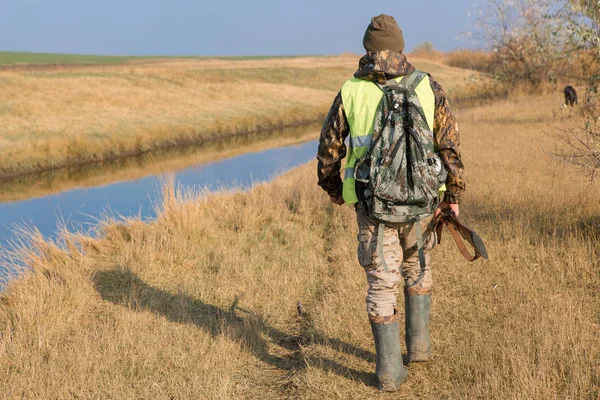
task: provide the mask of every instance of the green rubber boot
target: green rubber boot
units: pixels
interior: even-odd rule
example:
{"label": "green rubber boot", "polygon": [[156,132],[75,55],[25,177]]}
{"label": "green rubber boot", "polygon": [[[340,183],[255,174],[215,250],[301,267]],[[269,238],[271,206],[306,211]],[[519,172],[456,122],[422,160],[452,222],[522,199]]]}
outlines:
{"label": "green rubber boot", "polygon": [[406,343],[409,362],[421,362],[428,361],[431,356],[431,346],[429,332],[429,319],[431,299],[431,294],[419,295],[410,295],[405,293],[405,315]]}
{"label": "green rubber boot", "polygon": [[376,365],[376,373],[380,390],[392,392],[400,390],[400,385],[406,381],[408,372],[406,366],[404,366],[401,351],[399,331],[399,323],[397,320],[393,322],[382,324],[371,321],[371,326],[374,338],[377,356]]}

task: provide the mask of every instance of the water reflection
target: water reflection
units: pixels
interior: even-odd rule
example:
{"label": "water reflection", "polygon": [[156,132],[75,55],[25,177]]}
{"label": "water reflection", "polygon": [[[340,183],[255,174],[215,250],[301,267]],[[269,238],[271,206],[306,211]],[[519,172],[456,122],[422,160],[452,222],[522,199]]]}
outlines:
{"label": "water reflection", "polygon": [[[11,183],[11,190],[4,190],[4,199],[0,198],[0,247],[6,247],[16,223],[37,227],[45,236],[54,236],[58,221],[64,221],[70,229],[86,229],[93,225],[105,214],[112,216],[138,216],[145,219],[154,217],[152,206],[159,198],[160,173],[175,171],[175,182],[188,187],[207,187],[211,189],[233,186],[247,188],[254,182],[268,180],[277,174],[307,162],[315,157],[317,145],[315,127],[310,131],[274,134],[266,138],[260,138],[256,141],[238,141],[236,146],[226,143],[217,144],[208,149],[191,149],[173,154],[147,156],[146,159],[127,160],[97,169],[85,171],[57,171],[36,177],[38,185],[23,180]],[[15,201],[28,193],[33,198]],[[207,162],[221,157],[229,157],[218,161]],[[265,149],[283,144],[288,146]],[[242,155],[232,156],[232,154],[248,152]]]}
{"label": "water reflection", "polygon": [[274,131],[218,141],[201,146],[191,146],[164,151],[145,154],[139,157],[125,158],[108,162],[100,162],[82,166],[65,168],[0,181],[0,203],[18,201],[47,196],[77,188],[101,186],[122,181],[130,181],[165,172],[182,170],[192,166],[228,158],[250,152],[254,152],[306,142],[317,138],[318,124],[301,127]]}

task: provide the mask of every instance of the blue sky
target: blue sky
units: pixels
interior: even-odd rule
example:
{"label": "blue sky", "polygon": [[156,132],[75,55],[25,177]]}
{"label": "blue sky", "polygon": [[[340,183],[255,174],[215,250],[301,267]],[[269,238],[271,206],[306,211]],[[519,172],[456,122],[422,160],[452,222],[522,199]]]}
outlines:
{"label": "blue sky", "polygon": [[359,1],[355,0],[336,1],[318,0],[291,1],[281,0],[28,0],[0,0],[0,50],[115,55],[281,55],[304,54],[338,54],[345,51],[362,53],[362,35],[372,16],[384,13],[394,16],[403,30],[408,50],[425,41],[431,41],[436,48],[444,51],[469,45],[456,39],[460,32],[468,29],[470,22],[466,12],[482,0]]}

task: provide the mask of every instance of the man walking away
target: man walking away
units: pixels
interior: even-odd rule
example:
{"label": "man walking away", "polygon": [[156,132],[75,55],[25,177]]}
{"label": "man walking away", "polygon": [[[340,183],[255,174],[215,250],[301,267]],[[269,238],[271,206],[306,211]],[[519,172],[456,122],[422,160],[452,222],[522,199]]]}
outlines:
{"label": "man walking away", "polygon": [[[435,218],[442,209],[451,209],[458,216],[460,197],[465,188],[459,145],[458,126],[442,87],[427,74],[416,70],[405,58],[403,34],[393,17],[383,14],[373,18],[364,35],[363,43],[366,53],[360,60],[354,79],[347,80],[335,99],[322,129],[317,159],[319,184],[328,194],[332,203],[355,205],[358,225],[358,261],[365,270],[369,286],[366,303],[377,355],[376,372],[380,389],[395,392],[407,378],[407,368],[403,365],[400,343],[397,298],[402,277],[404,281],[405,313],[405,337],[409,362],[426,361],[431,357],[429,322],[432,286],[429,252],[436,244],[434,229]],[[345,158],[344,181],[340,177],[341,161]],[[348,150],[343,142],[350,135]],[[441,190],[445,183],[445,195]]]}

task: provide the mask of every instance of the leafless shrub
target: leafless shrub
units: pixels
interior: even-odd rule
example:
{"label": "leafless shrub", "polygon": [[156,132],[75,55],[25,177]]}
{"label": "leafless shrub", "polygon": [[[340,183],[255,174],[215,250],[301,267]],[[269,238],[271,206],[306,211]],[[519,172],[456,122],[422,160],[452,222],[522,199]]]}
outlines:
{"label": "leafless shrub", "polygon": [[485,66],[498,82],[512,91],[527,88],[538,92],[545,82],[560,83],[579,86],[585,93],[583,103],[575,113],[559,113],[558,126],[560,146],[556,153],[561,160],[581,167],[588,176],[595,177],[600,167],[600,108],[599,84],[600,80],[600,0],[490,0],[486,5],[476,10],[474,15],[475,25],[469,36],[491,52],[490,59]]}
{"label": "leafless shrub", "polygon": [[571,0],[568,4],[566,11],[562,14],[566,28],[580,43],[581,54],[578,58],[579,66],[578,74],[571,77],[585,85],[585,98],[572,123],[565,123],[565,117],[558,119],[559,140],[564,145],[562,150],[556,152],[559,158],[565,162],[579,166],[592,180],[596,177],[600,168],[600,0]]}
{"label": "leafless shrub", "polygon": [[491,58],[487,67],[497,80],[508,86],[521,86],[525,83],[535,90],[544,82],[550,80],[554,81],[568,70],[571,53],[577,48],[576,40],[563,26],[564,1],[552,0],[491,0],[484,6],[474,11],[474,29],[466,34],[477,43],[491,52]]}

